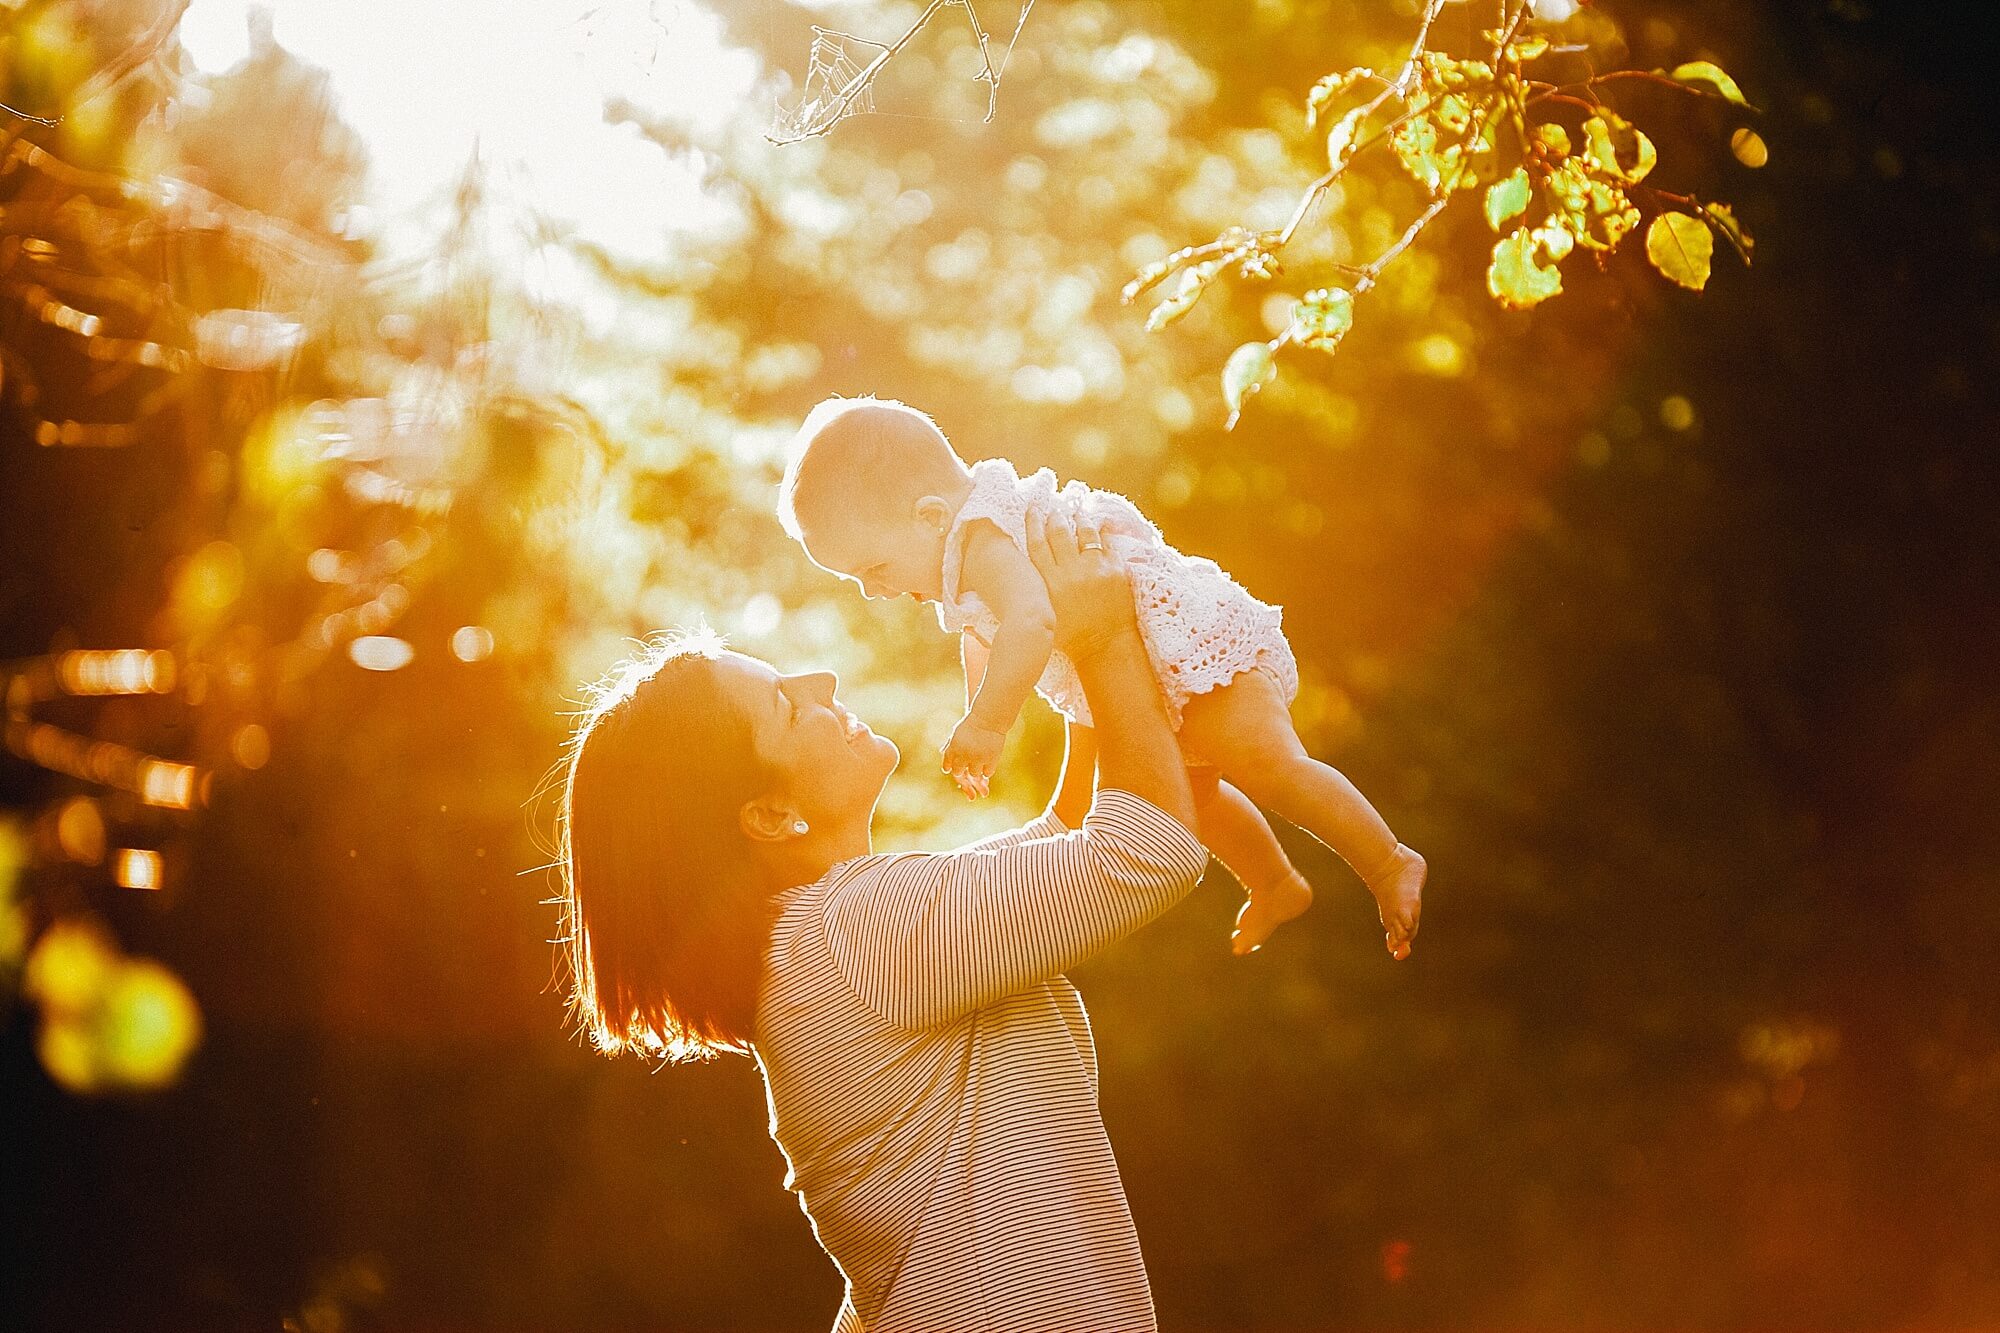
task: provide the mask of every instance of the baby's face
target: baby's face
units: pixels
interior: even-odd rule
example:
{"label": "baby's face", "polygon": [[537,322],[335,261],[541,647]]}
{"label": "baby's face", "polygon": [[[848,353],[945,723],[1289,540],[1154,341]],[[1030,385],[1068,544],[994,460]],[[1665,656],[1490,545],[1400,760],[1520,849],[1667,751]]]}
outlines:
{"label": "baby's face", "polygon": [[913,512],[890,521],[870,521],[860,516],[838,517],[809,528],[805,534],[807,553],[817,565],[856,584],[867,599],[909,597],[929,603],[940,597],[944,533]]}

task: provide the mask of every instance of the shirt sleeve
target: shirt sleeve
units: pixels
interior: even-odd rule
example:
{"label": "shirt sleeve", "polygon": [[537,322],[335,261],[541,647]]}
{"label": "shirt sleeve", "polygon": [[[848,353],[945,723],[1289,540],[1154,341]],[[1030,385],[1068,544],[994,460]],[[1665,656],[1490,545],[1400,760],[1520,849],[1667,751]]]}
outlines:
{"label": "shirt sleeve", "polygon": [[994,850],[1028,841],[1057,836],[1068,831],[1051,809],[1034,820],[1020,827],[983,838],[959,848],[953,855],[969,852]]}
{"label": "shirt sleeve", "polygon": [[914,1028],[945,1022],[1067,970],[1166,911],[1194,888],[1208,857],[1198,840],[1173,817],[1130,792],[1103,790],[1078,831],[1026,836],[1040,824],[1058,828],[1051,815],[1009,835],[944,854],[912,854],[891,858],[874,873],[848,883],[827,904],[828,942],[836,963],[861,1000],[891,1023]]}

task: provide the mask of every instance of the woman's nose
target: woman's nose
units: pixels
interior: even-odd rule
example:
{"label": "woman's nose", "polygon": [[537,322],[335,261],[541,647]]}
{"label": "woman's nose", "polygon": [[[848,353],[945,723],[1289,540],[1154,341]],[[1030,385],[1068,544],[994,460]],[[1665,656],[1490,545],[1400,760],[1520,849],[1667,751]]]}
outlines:
{"label": "woman's nose", "polygon": [[830,671],[808,673],[806,680],[812,694],[823,702],[830,702],[837,691],[839,682],[836,674]]}

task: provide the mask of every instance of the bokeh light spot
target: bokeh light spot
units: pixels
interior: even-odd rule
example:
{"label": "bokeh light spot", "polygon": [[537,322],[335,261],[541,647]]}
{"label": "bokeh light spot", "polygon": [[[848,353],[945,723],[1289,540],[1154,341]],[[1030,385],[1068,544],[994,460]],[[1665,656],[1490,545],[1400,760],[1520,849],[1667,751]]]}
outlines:
{"label": "bokeh light spot", "polygon": [[391,636],[365,635],[352,640],[348,645],[348,655],[355,664],[367,670],[382,672],[395,671],[409,664],[414,656],[414,648],[407,640]]}
{"label": "bokeh light spot", "polygon": [[1743,165],[1754,169],[1764,167],[1770,158],[1767,144],[1755,131],[1745,127],[1740,127],[1733,132],[1730,141],[1731,151]]}
{"label": "bokeh light spot", "polygon": [[200,1011],[191,993],[179,977],[155,962],[140,960],[123,966],[106,996],[100,1020],[101,1059],[109,1081],[135,1088],[158,1087],[172,1080],[200,1040],[201,1027]]}
{"label": "bokeh light spot", "polygon": [[235,602],[243,586],[244,570],[241,552],[231,543],[219,539],[201,548],[184,565],[177,583],[177,596],[182,606],[197,620],[205,621]]}
{"label": "bokeh light spot", "polygon": [[777,629],[782,620],[783,608],[778,598],[768,592],[753,595],[744,606],[740,623],[745,634],[758,637],[769,635]]}
{"label": "bokeh light spot", "polygon": [[237,730],[231,740],[231,754],[237,764],[244,769],[253,771],[262,768],[270,759],[270,740],[268,731],[262,724],[248,723]]}
{"label": "bokeh light spot", "polygon": [[1696,422],[1696,412],[1693,403],[1683,395],[1672,395],[1662,400],[1659,410],[1660,420],[1666,427],[1677,432],[1689,430]]}
{"label": "bokeh light spot", "polygon": [[1398,1239],[1386,1242],[1382,1245],[1380,1255],[1381,1269],[1384,1280],[1391,1285],[1402,1283],[1409,1274],[1412,1248],[1410,1241]]}
{"label": "bokeh light spot", "polygon": [[94,1005],[111,980],[118,963],[117,948],[94,920],[74,917],[56,921],[44,931],[28,957],[22,990],[47,1010],[57,1014],[79,1012]]}
{"label": "bokeh light spot", "polygon": [[65,856],[78,863],[94,865],[101,861],[105,853],[106,833],[104,821],[96,801],[87,797],[77,797],[65,803],[59,811],[56,823],[58,845]]}
{"label": "bokeh light spot", "polygon": [[1418,340],[1411,347],[1412,361],[1420,369],[1439,376],[1451,377],[1463,374],[1468,367],[1468,358],[1462,344],[1448,335],[1438,331]]}
{"label": "bokeh light spot", "polygon": [[482,626],[468,625],[455,630],[451,642],[451,651],[458,660],[468,663],[483,662],[492,655],[495,647],[495,637],[491,630]]}
{"label": "bokeh light spot", "polygon": [[163,858],[156,850],[120,848],[114,859],[114,879],[122,887],[146,891],[158,891],[164,884]]}

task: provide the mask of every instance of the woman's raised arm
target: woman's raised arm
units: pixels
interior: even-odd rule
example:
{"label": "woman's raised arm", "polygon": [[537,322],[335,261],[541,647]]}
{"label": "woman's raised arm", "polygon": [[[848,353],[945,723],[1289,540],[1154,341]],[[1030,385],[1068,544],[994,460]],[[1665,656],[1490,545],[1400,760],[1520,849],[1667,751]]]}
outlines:
{"label": "woman's raised arm", "polygon": [[1106,549],[1097,530],[1083,519],[1073,528],[1059,516],[1051,527],[1036,510],[1028,515],[1028,551],[1048,587],[1057,618],[1057,646],[1075,663],[1096,729],[1099,786],[1125,790],[1142,797],[1191,828],[1195,822],[1193,800],[1179,743],[1171,728],[1152,665],[1138,631],[1127,572]]}
{"label": "woman's raised arm", "polygon": [[1030,550],[1049,584],[1060,646],[1075,660],[1098,727],[1103,789],[1079,831],[934,855],[902,855],[852,882],[828,901],[829,944],[855,992],[887,1020],[911,1027],[946,1021],[1068,969],[1162,913],[1190,891],[1206,864],[1206,852],[1190,832],[1193,803],[1181,757],[1137,630],[1126,576],[1089,530],[1044,533],[1031,517]]}

